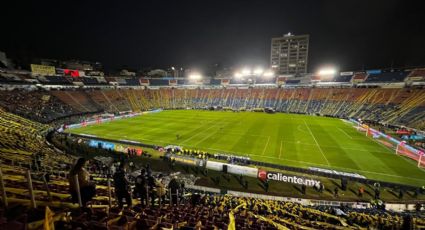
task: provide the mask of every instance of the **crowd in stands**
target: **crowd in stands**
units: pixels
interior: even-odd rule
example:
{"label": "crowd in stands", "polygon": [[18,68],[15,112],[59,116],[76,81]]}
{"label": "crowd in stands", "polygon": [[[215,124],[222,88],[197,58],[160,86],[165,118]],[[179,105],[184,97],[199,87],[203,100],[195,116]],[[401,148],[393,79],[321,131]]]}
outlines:
{"label": "crowd in stands", "polygon": [[34,120],[42,122],[48,122],[56,119],[60,117],[67,116],[78,113],[75,109],[69,105],[62,102],[62,101],[45,91],[36,91],[16,90],[11,91],[0,91],[0,106],[14,112],[15,113],[28,118]]}

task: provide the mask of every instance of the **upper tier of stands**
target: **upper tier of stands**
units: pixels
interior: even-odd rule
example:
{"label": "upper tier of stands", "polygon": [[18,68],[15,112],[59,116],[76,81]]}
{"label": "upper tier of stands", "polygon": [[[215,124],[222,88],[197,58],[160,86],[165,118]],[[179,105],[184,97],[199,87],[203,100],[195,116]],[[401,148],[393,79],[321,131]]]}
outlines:
{"label": "upper tier of stands", "polygon": [[371,82],[369,83],[375,82],[403,82],[406,77],[408,76],[409,72],[399,71],[401,72],[385,72],[378,74],[369,74],[365,82]]}
{"label": "upper tier of stands", "polygon": [[330,81],[334,85],[346,85],[350,82],[355,85],[359,83],[373,85],[379,84],[421,82],[422,86],[425,82],[425,69],[388,70],[379,70],[355,72],[342,72],[334,76],[321,77],[313,74],[307,74],[299,76],[272,77],[270,78],[252,76],[239,79],[229,77],[222,79],[218,79],[207,77],[204,80],[194,81],[187,78],[160,78],[120,76],[81,76],[77,77],[63,76],[33,76],[30,72],[14,71],[12,70],[4,71],[0,69],[0,84],[32,84],[39,83],[43,85],[58,85],[95,86],[116,85],[125,87],[146,85],[155,87],[176,86],[191,86],[195,85],[204,86],[237,85],[249,85],[253,86],[258,85],[287,85],[291,87],[295,85],[319,85],[322,83],[327,86]]}
{"label": "upper tier of stands", "polygon": [[334,82],[350,82],[351,78],[352,80],[353,75],[342,75],[338,76],[334,78]]}

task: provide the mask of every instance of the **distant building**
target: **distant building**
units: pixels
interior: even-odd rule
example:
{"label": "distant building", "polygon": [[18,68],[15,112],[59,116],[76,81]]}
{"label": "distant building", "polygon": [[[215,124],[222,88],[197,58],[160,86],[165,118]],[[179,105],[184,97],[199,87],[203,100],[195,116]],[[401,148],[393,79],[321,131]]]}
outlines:
{"label": "distant building", "polygon": [[272,38],[271,49],[271,66],[277,74],[292,74],[307,73],[308,50],[309,48],[309,35],[293,35],[289,33],[281,37]]}

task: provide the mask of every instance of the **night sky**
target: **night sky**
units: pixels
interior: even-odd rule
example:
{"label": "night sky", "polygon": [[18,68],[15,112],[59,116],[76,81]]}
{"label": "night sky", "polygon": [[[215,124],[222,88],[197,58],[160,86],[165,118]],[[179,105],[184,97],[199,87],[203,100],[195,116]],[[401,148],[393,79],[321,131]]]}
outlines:
{"label": "night sky", "polygon": [[313,72],[322,65],[329,64],[335,65],[341,70],[354,70],[425,65],[425,9],[420,2],[387,0],[283,1],[270,1],[266,0],[250,1],[217,0],[213,1],[187,1],[183,0],[163,1],[159,0],[147,1],[89,1],[14,1],[2,2],[0,44],[0,50],[6,51],[8,56],[26,63],[33,58],[77,59],[102,62],[107,70],[113,70],[126,65],[132,68],[182,66],[202,69],[214,64],[223,66],[252,65],[269,66],[270,46],[271,38],[290,32],[294,34],[310,34],[309,71]]}

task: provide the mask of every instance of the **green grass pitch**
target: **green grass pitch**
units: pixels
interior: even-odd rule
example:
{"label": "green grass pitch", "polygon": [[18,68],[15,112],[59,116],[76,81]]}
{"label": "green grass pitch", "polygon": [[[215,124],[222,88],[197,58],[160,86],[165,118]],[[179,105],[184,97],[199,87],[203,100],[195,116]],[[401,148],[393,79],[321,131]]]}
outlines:
{"label": "green grass pitch", "polygon": [[110,139],[123,140],[132,140],[150,144],[165,145],[171,144],[193,149],[247,156],[254,160],[300,167],[307,167],[312,166],[350,172],[356,172],[369,178],[419,186],[425,185],[425,171],[416,167],[416,162],[397,155],[391,150],[362,133],[357,131],[352,125],[339,119],[322,117],[280,113],[272,114],[249,112],[226,112],[187,110],[175,110],[156,113],[69,130],[67,132],[82,134],[89,134]]}

